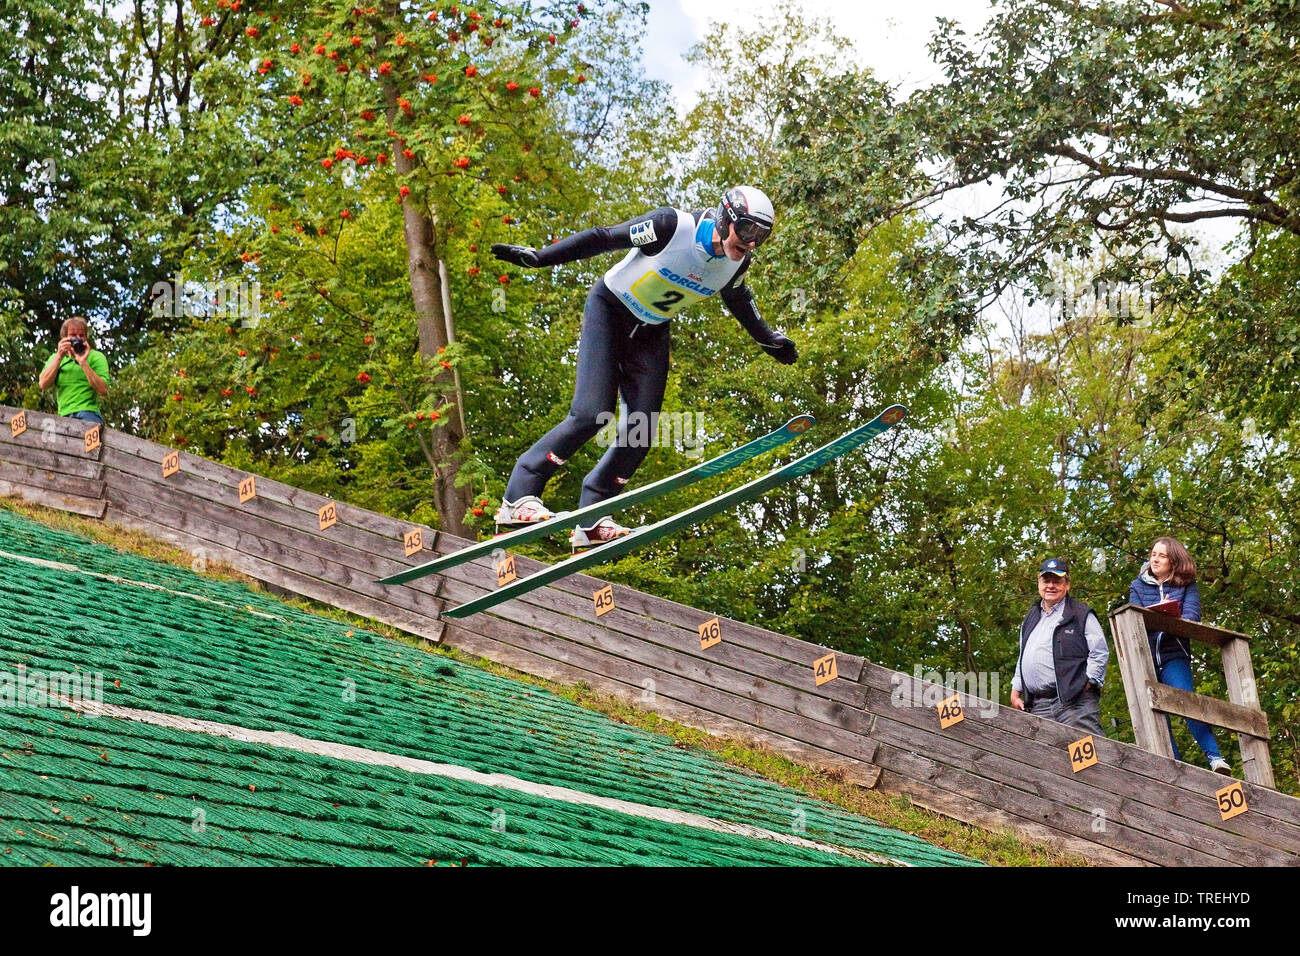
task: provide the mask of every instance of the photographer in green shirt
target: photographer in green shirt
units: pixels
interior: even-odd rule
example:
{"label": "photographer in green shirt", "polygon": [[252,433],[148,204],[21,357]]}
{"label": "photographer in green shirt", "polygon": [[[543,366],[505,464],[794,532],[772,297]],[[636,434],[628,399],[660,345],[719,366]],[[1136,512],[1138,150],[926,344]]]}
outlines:
{"label": "photographer in green shirt", "polygon": [[40,374],[39,385],[42,390],[57,385],[58,414],[101,425],[103,421],[98,399],[107,396],[110,377],[107,360],[103,353],[90,347],[88,323],[84,318],[74,317],[62,322],[58,347]]}

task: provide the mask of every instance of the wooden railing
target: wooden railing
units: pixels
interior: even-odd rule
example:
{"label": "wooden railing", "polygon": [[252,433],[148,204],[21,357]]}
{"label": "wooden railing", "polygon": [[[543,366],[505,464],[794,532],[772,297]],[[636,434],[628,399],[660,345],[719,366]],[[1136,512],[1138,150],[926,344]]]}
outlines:
{"label": "wooden railing", "polygon": [[[1173,714],[1238,732],[1245,779],[1264,787],[1276,788],[1269,752],[1270,734],[1266,715],[1261,711],[1251,658],[1249,636],[1210,625],[1187,620],[1127,603],[1111,612],[1110,619],[1137,744],[1145,750],[1173,759],[1173,748],[1165,715]],[[1158,682],[1148,640],[1148,632],[1160,631],[1220,648],[1230,703],[1178,689]]]}

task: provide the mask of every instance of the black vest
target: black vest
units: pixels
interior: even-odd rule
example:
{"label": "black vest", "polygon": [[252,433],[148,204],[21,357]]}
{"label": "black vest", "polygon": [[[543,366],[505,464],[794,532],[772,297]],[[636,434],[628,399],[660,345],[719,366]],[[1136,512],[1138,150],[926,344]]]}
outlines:
{"label": "black vest", "polygon": [[[1052,641],[1053,662],[1057,681],[1057,695],[1062,705],[1067,705],[1076,699],[1087,685],[1088,645],[1085,630],[1088,617],[1093,613],[1090,607],[1066,595],[1063,604],[1061,621],[1055,628]],[[1029,610],[1021,627],[1020,644],[1020,657],[1021,663],[1028,638],[1040,620],[1042,613],[1041,602],[1036,602]]]}

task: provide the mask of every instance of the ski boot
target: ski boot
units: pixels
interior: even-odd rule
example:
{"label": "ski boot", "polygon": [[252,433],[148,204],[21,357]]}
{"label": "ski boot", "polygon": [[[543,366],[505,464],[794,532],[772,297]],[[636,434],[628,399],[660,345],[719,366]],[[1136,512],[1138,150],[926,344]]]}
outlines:
{"label": "ski boot", "polygon": [[605,516],[589,527],[575,527],[570,536],[571,549],[575,554],[631,533],[631,529],[617,524],[611,516]]}
{"label": "ski boot", "polygon": [[493,519],[499,534],[502,528],[511,529],[547,520],[555,516],[555,513],[548,509],[538,497],[529,495],[512,502],[503,500]]}

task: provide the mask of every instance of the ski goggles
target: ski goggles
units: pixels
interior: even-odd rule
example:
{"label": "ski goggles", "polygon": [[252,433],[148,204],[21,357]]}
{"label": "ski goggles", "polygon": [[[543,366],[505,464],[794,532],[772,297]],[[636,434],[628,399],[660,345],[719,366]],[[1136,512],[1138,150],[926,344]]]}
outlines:
{"label": "ski goggles", "polygon": [[746,216],[741,216],[732,220],[732,225],[738,238],[745,243],[761,244],[771,233],[771,226]]}
{"label": "ski goggles", "polygon": [[724,213],[732,225],[738,238],[745,243],[761,244],[771,233],[772,227],[771,222],[764,222],[745,214],[739,213],[729,200],[729,196],[724,198],[720,206],[720,212]]}

